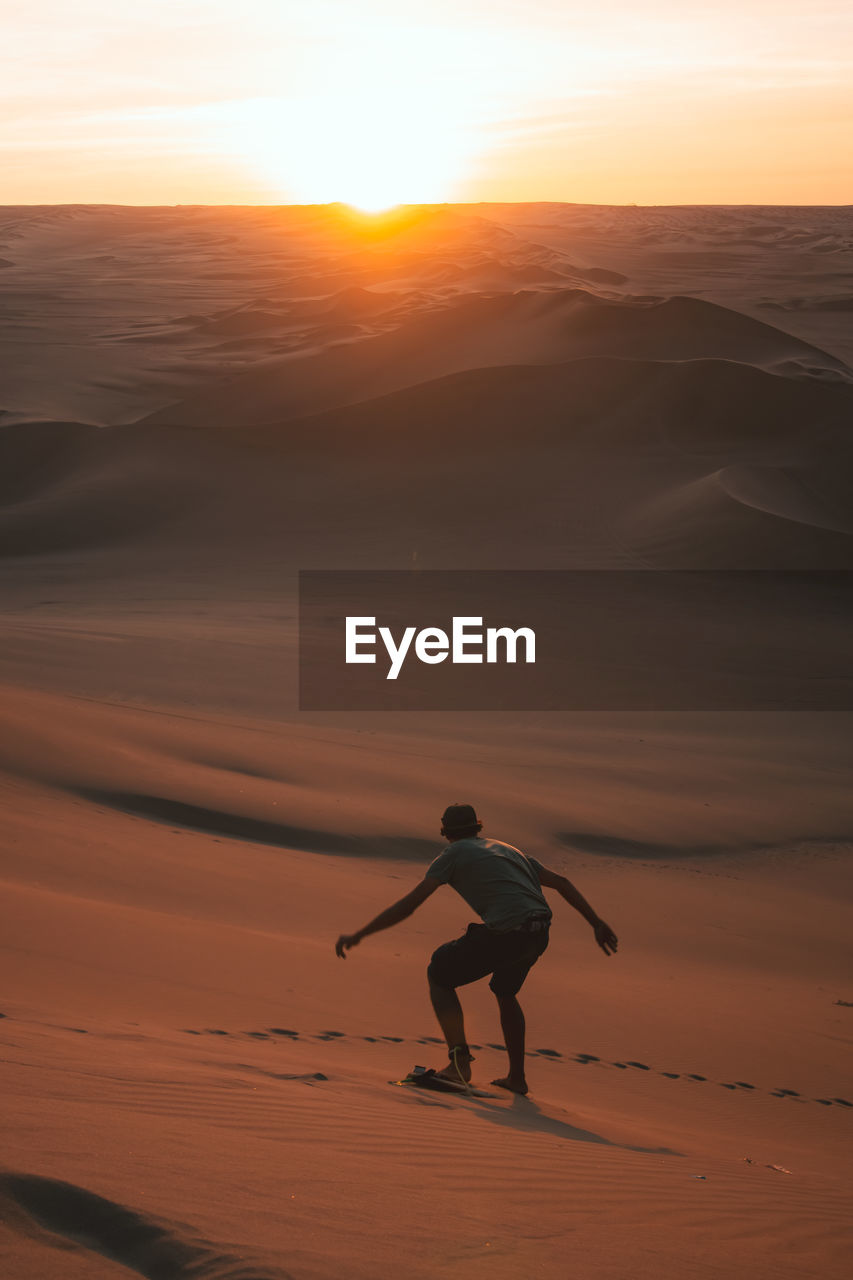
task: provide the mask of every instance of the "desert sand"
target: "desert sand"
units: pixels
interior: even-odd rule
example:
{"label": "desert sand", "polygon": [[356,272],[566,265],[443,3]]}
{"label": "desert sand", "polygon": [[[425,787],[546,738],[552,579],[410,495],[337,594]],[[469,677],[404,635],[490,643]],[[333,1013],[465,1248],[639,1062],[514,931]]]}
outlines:
{"label": "desert sand", "polygon": [[[853,222],[848,208],[616,208],[546,204],[439,206],[365,218],[345,208],[23,207],[0,210],[0,491],[2,884],[0,1267],[9,1280],[148,1277],[256,1280],[399,1277],[773,1278],[846,1276],[850,1257],[853,995],[850,940],[853,730],[850,713],[304,713],[296,705],[296,570],[308,568],[853,568]],[[526,983],[530,1097],[449,1097],[390,1087],[411,1065],[445,1062],[424,979],[428,954],[469,922],[464,902],[444,888],[406,922],[336,959],[333,943],[411,889],[441,846],[438,815],[452,801],[475,803],[487,829],[569,876],[620,936],[619,954],[605,957],[582,918],[557,900],[551,946]],[[505,1066],[494,999],[481,983],[462,991],[478,1086]]]}

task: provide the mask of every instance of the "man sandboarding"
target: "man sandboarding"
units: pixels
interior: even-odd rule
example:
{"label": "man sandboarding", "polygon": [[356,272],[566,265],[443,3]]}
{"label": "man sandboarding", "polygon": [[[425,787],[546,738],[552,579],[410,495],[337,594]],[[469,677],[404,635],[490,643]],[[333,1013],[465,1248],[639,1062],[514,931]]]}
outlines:
{"label": "man sandboarding", "polygon": [[448,1046],[451,1063],[438,1076],[455,1081],[470,1081],[472,1056],[466,1042],[462,1009],[455,989],[491,974],[490,988],[497,998],[509,1066],[508,1075],[491,1082],[518,1095],[529,1092],[524,1072],[525,1020],[517,995],[531,968],[547,948],[552,915],[541,887],[555,889],[591,924],[598,944],[607,955],[617,951],[618,940],[610,927],[600,919],[570,881],[507,844],[480,836],[482,826],[472,805],[460,804],[448,807],[443,814],[441,833],[451,846],[434,859],[421,882],[412,891],[357,932],[337,938],[336,953],[341,958],[367,935],[389,928],[407,918],[442,884],[450,884],[480,917],[483,923],[471,923],[463,937],[440,946],[433,954],[427,971],[432,1004]]}

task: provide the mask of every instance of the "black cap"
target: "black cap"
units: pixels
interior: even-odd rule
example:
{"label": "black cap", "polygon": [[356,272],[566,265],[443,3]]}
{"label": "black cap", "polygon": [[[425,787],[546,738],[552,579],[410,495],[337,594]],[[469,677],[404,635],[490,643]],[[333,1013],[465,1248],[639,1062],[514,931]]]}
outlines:
{"label": "black cap", "polygon": [[466,804],[456,804],[448,807],[442,816],[442,827],[448,834],[474,826],[478,826],[479,822],[476,812],[473,806]]}

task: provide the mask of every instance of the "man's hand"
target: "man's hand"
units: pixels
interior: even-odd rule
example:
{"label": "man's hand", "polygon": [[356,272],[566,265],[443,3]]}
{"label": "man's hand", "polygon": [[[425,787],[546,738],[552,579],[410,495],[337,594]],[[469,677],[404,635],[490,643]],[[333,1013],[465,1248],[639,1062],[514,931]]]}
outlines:
{"label": "man's hand", "polygon": [[612,929],[603,920],[599,919],[593,926],[596,941],[606,955],[617,952],[618,940]]}
{"label": "man's hand", "polygon": [[426,876],[418,885],[403,898],[384,911],[368,924],[352,935],[342,935],[338,938],[335,948],[338,957],[346,958],[345,951],[359,944],[363,938],[379,931],[387,929],[408,918],[418,906],[442,885],[439,880]]}
{"label": "man's hand", "polygon": [[336,955],[341,958],[346,958],[345,951],[358,945],[361,940],[360,934],[353,934],[351,935],[341,935],[338,939],[335,947]]}

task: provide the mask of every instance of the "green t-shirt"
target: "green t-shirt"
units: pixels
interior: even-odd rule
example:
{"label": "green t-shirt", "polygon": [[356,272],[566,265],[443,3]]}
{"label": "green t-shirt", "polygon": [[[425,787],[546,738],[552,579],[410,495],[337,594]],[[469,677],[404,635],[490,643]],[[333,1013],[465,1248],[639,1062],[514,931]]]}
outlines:
{"label": "green t-shirt", "polygon": [[539,877],[541,864],[509,845],[499,841],[481,837],[472,837],[453,842],[435,858],[427,870],[426,875],[454,888],[488,927],[500,932],[516,929],[532,916],[552,915],[542,892]]}

